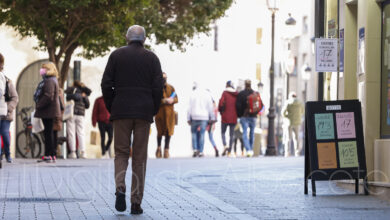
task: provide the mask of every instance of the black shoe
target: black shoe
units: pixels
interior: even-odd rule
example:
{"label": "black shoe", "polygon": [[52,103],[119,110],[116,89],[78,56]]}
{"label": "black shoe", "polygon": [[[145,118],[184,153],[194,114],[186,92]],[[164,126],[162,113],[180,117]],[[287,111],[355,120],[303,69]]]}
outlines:
{"label": "black shoe", "polygon": [[199,153],[197,152],[199,151],[194,151],[192,158],[193,157],[197,157]]}
{"label": "black shoe", "polygon": [[143,213],[143,209],[141,208],[140,204],[136,204],[134,202],[131,206],[131,214],[138,215]]}
{"label": "black shoe", "polygon": [[222,154],[222,156],[225,156],[227,153],[229,149],[230,148],[225,148]]}
{"label": "black shoe", "polygon": [[116,192],[115,195],[116,195],[116,199],[115,206],[116,210],[120,212],[124,212],[126,210],[126,206],[125,193],[120,192]]}
{"label": "black shoe", "polygon": [[12,163],[12,158],[10,156],[6,158],[7,163]]}
{"label": "black shoe", "polygon": [[219,157],[219,152],[216,148],[215,151],[215,157]]}
{"label": "black shoe", "polygon": [[201,153],[198,153],[198,157],[203,157],[204,156],[203,152],[199,152]]}
{"label": "black shoe", "polygon": [[0,170],[2,167],[2,161],[0,159]]}

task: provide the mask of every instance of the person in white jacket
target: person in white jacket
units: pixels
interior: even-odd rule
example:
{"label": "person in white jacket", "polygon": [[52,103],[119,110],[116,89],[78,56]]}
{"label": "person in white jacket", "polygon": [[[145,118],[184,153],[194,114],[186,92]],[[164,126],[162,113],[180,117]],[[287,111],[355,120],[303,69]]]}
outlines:
{"label": "person in white jacket", "polygon": [[198,84],[194,82],[193,91],[190,97],[189,108],[188,107],[187,119],[188,123],[191,127],[192,139],[192,145],[194,153],[193,152],[193,157],[198,157],[196,156],[202,157],[203,155],[204,141],[205,131],[208,124],[213,122],[216,120],[215,117],[213,103],[211,95],[205,89],[199,88]]}

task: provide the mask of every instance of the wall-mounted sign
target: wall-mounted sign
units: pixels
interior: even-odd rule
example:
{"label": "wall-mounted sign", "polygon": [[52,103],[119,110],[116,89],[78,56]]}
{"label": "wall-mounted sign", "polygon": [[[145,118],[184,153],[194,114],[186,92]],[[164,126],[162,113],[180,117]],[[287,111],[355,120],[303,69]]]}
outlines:
{"label": "wall-mounted sign", "polygon": [[328,21],[328,37],[331,38],[335,38],[337,37],[336,33],[337,33],[336,23],[335,19],[332,19]]}
{"label": "wall-mounted sign", "polygon": [[365,29],[364,27],[359,29],[359,34],[358,51],[358,75],[365,73]]}
{"label": "wall-mounted sign", "polygon": [[339,54],[339,70],[340,72],[344,72],[344,29],[342,29],[340,30],[339,39],[339,49],[340,47]]}
{"label": "wall-mounted sign", "polygon": [[317,38],[315,39],[316,51],[316,71],[319,72],[337,72],[338,70],[338,39],[333,39]]}

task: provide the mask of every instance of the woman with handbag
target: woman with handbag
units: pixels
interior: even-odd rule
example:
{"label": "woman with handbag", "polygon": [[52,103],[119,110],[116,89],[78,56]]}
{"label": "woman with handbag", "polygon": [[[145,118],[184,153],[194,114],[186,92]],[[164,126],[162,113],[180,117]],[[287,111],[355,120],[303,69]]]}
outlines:
{"label": "woman with handbag", "polygon": [[36,111],[34,117],[41,118],[44,125],[45,149],[45,154],[39,162],[45,161],[46,162],[55,162],[56,146],[53,127],[54,125],[54,120],[61,117],[60,103],[59,94],[59,87],[57,78],[58,76],[58,72],[56,67],[54,63],[49,62],[42,65],[42,67],[40,70],[40,75],[44,78],[39,84],[34,95],[34,100],[36,103]]}
{"label": "woman with handbag", "polygon": [[[175,117],[176,119],[174,108],[174,104],[178,103],[178,98],[176,93],[174,87],[167,83],[167,74],[163,73],[164,86],[163,91],[163,95],[158,113],[155,117],[157,132],[157,142],[158,146],[156,152],[156,158],[164,157],[165,158],[169,158],[169,146],[171,137],[174,133],[175,121]],[[163,135],[165,138],[164,155],[162,155],[161,148],[161,144]]]}

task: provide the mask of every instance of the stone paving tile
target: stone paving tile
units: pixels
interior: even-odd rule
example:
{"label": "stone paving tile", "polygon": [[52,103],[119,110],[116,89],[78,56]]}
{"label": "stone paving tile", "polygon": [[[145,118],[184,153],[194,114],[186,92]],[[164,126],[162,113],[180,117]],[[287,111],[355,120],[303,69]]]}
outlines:
{"label": "stone paving tile", "polygon": [[[140,216],[133,216],[129,214],[129,207],[123,215],[114,210],[115,196],[113,165],[113,160],[60,160],[55,164],[37,164],[31,160],[17,160],[12,164],[7,164],[0,171],[0,219],[53,219],[57,220],[62,219],[389,219],[390,213],[390,206],[388,202],[382,201],[372,196],[355,195],[351,192],[338,188],[333,182],[317,182],[318,197],[303,194],[303,158],[265,158],[261,157],[246,159],[217,158],[156,160],[149,160],[143,205],[145,213]],[[131,182],[131,174],[125,178],[129,187]],[[129,201],[129,192],[127,192],[127,201]]]}

